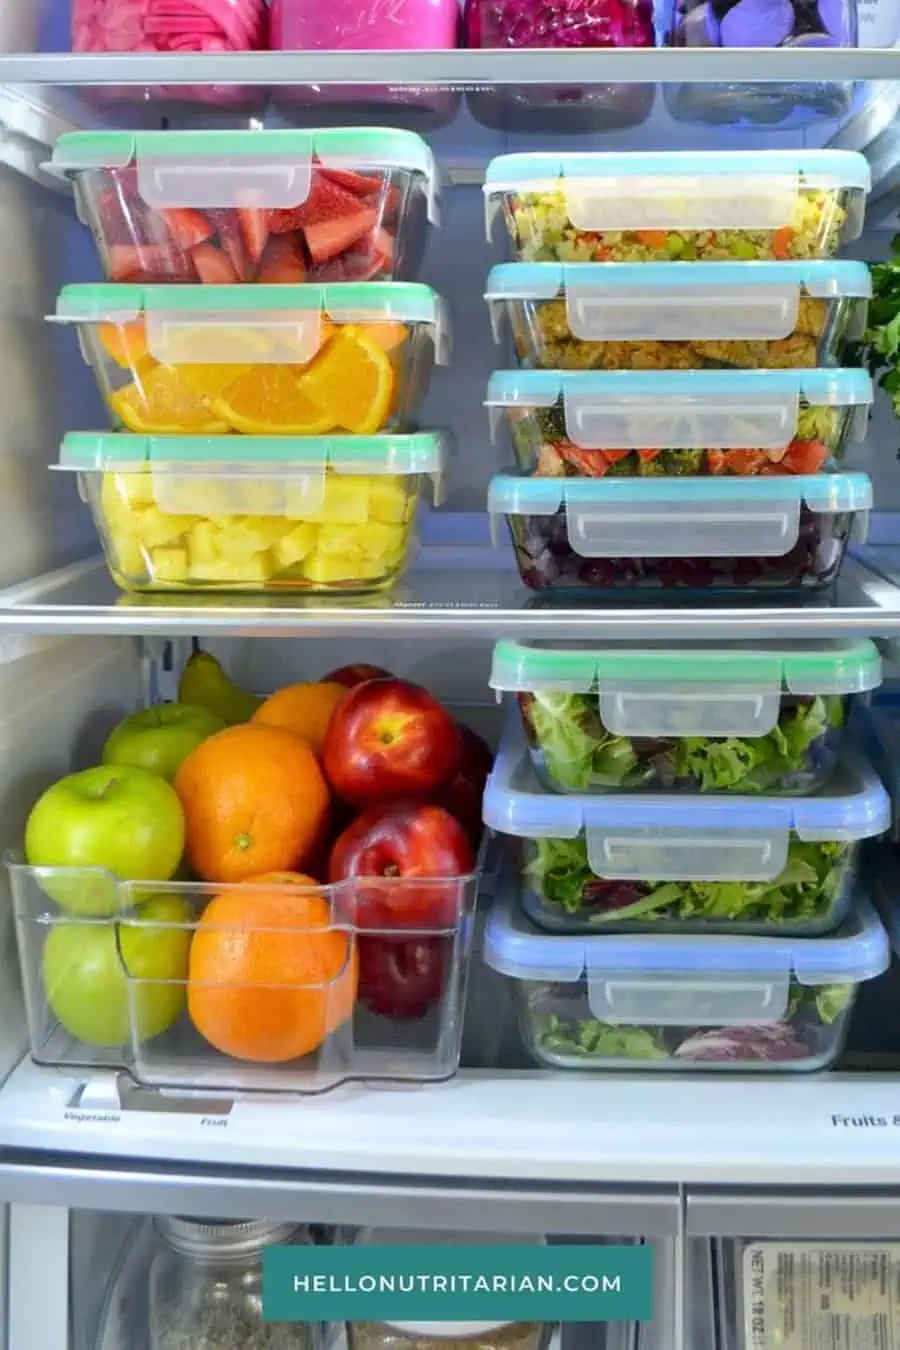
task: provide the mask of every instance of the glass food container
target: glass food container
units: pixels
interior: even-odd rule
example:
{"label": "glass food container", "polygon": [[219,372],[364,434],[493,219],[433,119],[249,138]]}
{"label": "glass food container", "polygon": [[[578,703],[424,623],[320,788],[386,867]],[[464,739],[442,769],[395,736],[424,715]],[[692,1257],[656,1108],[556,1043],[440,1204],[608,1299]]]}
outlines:
{"label": "glass food container", "polygon": [[433,433],[363,437],[151,437],[132,434],[69,433],[61,448],[58,469],[77,473],[80,493],[91,509],[113,579],[127,591],[244,589],[367,592],[391,585],[402,570],[410,544],[421,482],[428,477],[438,498],[444,459],[441,437]]}
{"label": "glass food container", "polygon": [[685,936],[547,936],[537,932],[509,899],[495,902],[487,916],[483,956],[487,966],[510,979],[519,1011],[520,1032],[527,1052],[540,1067],[575,1070],[799,1073],[827,1069],[840,1055],[859,985],[884,973],[891,959],[886,933],[868,900],[859,895],[849,916],[833,936],[817,938]]}
{"label": "glass food container", "polygon": [[54,319],[77,326],[83,356],[92,368],[114,425],[135,432],[213,436],[228,434],[311,436],[337,432],[364,435],[406,428],[427,388],[433,364],[447,359],[443,304],[430,288],[414,283],[345,283],[299,285],[209,286],[71,285],[61,291]]}
{"label": "glass food container", "polygon": [[837,578],[850,537],[864,540],[872,497],[872,482],[862,474],[818,474],[807,476],[722,477],[582,478],[495,476],[489,485],[488,510],[492,517],[505,515],[522,582],[533,591],[603,595],[613,590],[679,589],[685,591],[799,594],[829,585]]}
{"label": "glass food container", "polygon": [[754,645],[709,642],[675,646],[662,642],[633,645],[621,641],[594,648],[574,643],[502,640],[494,648],[490,685],[498,694],[514,694],[534,767],[543,784],[558,793],[657,791],[806,795],[826,785],[845,747],[848,718],[862,695],[880,687],[882,662],[875,644],[866,639],[816,639],[760,642]]}
{"label": "glass food container", "polygon": [[106,278],[115,282],[226,284],[247,281],[282,283],[409,279],[415,276],[424,250],[427,221],[437,221],[436,169],[431,152],[418,135],[398,130],[340,128],[314,131],[94,132],[65,134],[55,145],[50,171],[73,182],[79,218],[91,228]]}
{"label": "glass food container", "polygon": [[628,791],[561,795],[546,791],[536,775],[519,717],[511,718],[483,798],[483,820],[488,827],[517,841],[511,851],[519,873],[514,882],[523,908],[534,924],[551,933],[635,932],[648,935],[696,933],[813,936],[833,930],[849,907],[861,841],[883,835],[891,820],[889,796],[867,762],[849,757],[839,764],[823,788],[808,797]]}
{"label": "glass food container", "polygon": [[741,369],[800,369],[841,365],[851,346],[863,337],[873,288],[867,264],[841,261],[716,263],[704,262],[517,263],[498,265],[488,275],[486,295],[496,342],[500,340],[503,318],[509,323],[519,364],[525,367],[561,370],[688,370],[723,367]]}
{"label": "glass food container", "polygon": [[264,1322],[262,1307],[262,1256],[266,1246],[307,1243],[311,1240],[306,1230],[293,1224],[266,1220],[232,1221],[163,1217],[154,1220],[155,1250],[150,1263],[148,1310],[149,1350],[318,1350],[321,1340],[317,1326],[303,1323],[279,1324]]}
{"label": "glass food container", "polygon": [[620,477],[807,475],[839,468],[847,441],[862,442],[867,435],[873,395],[872,381],[864,370],[798,371],[496,371],[490,378],[486,399],[493,436],[505,414],[519,471],[540,476],[597,478]]}
{"label": "glass food container", "polygon": [[827,258],[861,235],[867,195],[871,189],[871,171],[863,154],[830,150],[741,151],[741,174],[737,180],[732,152],[518,153],[497,157],[487,167],[484,189],[488,239],[498,212],[502,214],[515,259],[526,262],[772,260]]}

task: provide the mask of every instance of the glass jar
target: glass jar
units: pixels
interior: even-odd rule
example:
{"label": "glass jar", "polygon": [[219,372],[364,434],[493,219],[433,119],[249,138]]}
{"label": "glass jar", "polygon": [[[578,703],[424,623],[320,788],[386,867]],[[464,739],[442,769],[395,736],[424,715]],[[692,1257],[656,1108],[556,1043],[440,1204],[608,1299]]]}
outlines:
{"label": "glass jar", "polygon": [[349,1350],[544,1350],[549,1343],[553,1325],[542,1323],[446,1323],[389,1323],[358,1322],[347,1324]]}
{"label": "glass jar", "polygon": [[155,1249],[149,1269],[149,1350],[317,1350],[318,1337],[313,1323],[264,1323],[262,1311],[262,1252],[271,1244],[297,1244],[311,1241],[306,1230],[290,1223],[279,1223],[268,1220],[228,1221],[167,1217],[154,1220]]}

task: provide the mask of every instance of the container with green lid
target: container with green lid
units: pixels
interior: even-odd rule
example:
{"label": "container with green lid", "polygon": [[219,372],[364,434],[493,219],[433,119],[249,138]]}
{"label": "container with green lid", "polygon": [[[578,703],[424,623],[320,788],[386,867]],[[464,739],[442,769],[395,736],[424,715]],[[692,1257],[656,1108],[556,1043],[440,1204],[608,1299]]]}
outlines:
{"label": "container with green lid", "polygon": [[81,495],[90,506],[114,581],[125,590],[150,591],[212,590],[338,592],[367,592],[389,586],[402,570],[410,543],[421,480],[430,478],[437,497],[445,458],[439,434],[309,437],[149,436],[107,433],[69,433],[62,444],[57,469],[77,473]]}
{"label": "container with green lid", "polygon": [[410,131],[363,127],[302,130],[79,132],[60,137],[47,171],[73,181],[79,217],[91,228],[106,276],[111,281],[225,284],[243,282],[283,283],[409,279],[416,275],[422,259],[428,222],[438,221],[438,178],[432,153],[422,139]]}
{"label": "container with green lid", "polygon": [[76,325],[84,358],[91,365],[116,427],[142,433],[216,436],[235,432],[259,436],[347,434],[372,435],[386,429],[405,430],[427,386],[433,364],[446,361],[448,340],[443,303],[431,289],[415,282],[339,283],[318,285],[198,286],[80,284],[62,288],[52,320]]}
{"label": "container with green lid", "polygon": [[537,772],[546,786],[558,792],[589,793],[648,790],[801,796],[825,784],[839,756],[852,700],[880,686],[881,660],[871,640],[847,639],[762,642],[749,647],[736,643],[699,643],[675,647],[661,643],[610,644],[598,649],[560,643],[501,641],[495,646],[490,684],[499,693],[515,694]]}

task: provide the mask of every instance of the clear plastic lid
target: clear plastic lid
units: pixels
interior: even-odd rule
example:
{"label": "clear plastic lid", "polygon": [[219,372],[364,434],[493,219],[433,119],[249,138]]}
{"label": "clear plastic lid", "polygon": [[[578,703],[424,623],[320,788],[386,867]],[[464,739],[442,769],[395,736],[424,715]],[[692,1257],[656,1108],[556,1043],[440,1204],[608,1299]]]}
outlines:
{"label": "clear plastic lid", "polygon": [[563,479],[497,474],[489,484],[487,509],[494,523],[499,515],[549,516],[565,509],[569,544],[575,554],[590,558],[654,557],[781,557],[792,549],[799,538],[801,506],[817,514],[857,513],[853,536],[863,540],[873,497],[871,482],[865,474],[833,474],[757,477]]}
{"label": "clear plastic lid", "polygon": [[207,208],[242,206],[288,209],[301,205],[309,196],[314,164],[347,171],[402,170],[418,174],[424,179],[431,220],[437,217],[438,178],[434,158],[427,144],[412,131],[365,127],[301,130],[78,132],[63,135],[56,144],[48,171],[58,176],[69,176],[85,170],[124,167],[135,162],[140,196],[152,208],[188,207]]}
{"label": "clear plastic lid", "polygon": [[573,371],[505,370],[492,373],[484,405],[489,409],[492,436],[504,411],[511,417],[531,409],[551,407],[562,401],[566,436],[580,448],[632,449],[637,446],[650,449],[780,449],[788,446],[796,434],[801,406],[851,411],[850,438],[859,441],[865,439],[874,395],[872,380],[864,370],[854,369],[720,371]]}
{"label": "clear plastic lid", "polygon": [[52,320],[79,323],[126,323],[143,316],[148,350],[158,361],[169,364],[306,364],[321,348],[325,321],[364,325],[385,323],[426,326],[431,332],[438,363],[447,360],[449,335],[443,301],[430,287],[416,283],[392,282],[281,285],[181,285],[75,284],[62,288]]}
{"label": "clear plastic lid", "polygon": [[500,199],[508,193],[562,192],[568,217],[576,229],[619,231],[644,228],[705,230],[720,229],[774,230],[793,222],[800,189],[855,190],[860,201],[850,201],[842,238],[845,242],[857,238],[862,231],[864,199],[871,189],[871,172],[864,155],[847,151],[794,149],[741,152],[738,168],[733,152],[518,153],[497,157],[487,167],[484,189],[488,235]]}
{"label": "clear plastic lid", "polygon": [[[495,338],[500,340],[500,324],[508,302],[542,301],[564,296],[568,325],[574,337],[588,341],[715,340],[755,341],[784,339],[797,329],[802,295],[832,301],[844,298],[871,299],[873,283],[866,263],[825,260],[773,262],[508,263],[495,266],[488,275],[486,292]],[[862,309],[851,320],[845,335],[849,341],[862,337],[867,317]]]}
{"label": "clear plastic lid", "polygon": [[791,834],[804,841],[849,843],[880,836],[890,827],[891,799],[870,765],[862,758],[846,760],[824,789],[812,796],[793,798],[730,794],[656,793],[550,794],[541,788],[530,761],[520,717],[510,717],[483,799],[483,823],[499,833],[527,839],[575,839],[585,834],[588,863],[599,878],[630,880],[657,878],[676,881],[772,881],[785,869]]}
{"label": "clear plastic lid", "polygon": [[589,1008],[594,1017],[612,1024],[725,1026],[777,1021],[788,1012],[791,980],[806,986],[858,984],[882,975],[890,963],[889,942],[883,926],[868,900],[859,895],[850,915],[833,935],[814,939],[759,936],[650,934],[644,935],[549,936],[536,932],[509,894],[496,900],[488,913],[482,954],[488,967],[512,979],[562,984],[586,981]]}

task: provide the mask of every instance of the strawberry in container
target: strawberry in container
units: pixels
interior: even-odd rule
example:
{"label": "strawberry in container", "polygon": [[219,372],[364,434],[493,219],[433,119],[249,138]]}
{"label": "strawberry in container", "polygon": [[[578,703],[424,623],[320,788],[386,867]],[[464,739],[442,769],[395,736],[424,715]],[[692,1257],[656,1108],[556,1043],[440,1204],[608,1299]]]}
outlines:
{"label": "strawberry in container", "polygon": [[417,273],[424,250],[427,223],[437,221],[437,175],[431,151],[417,135],[405,131],[362,128],[295,131],[76,133],[61,137],[55,148],[50,171],[73,181],[79,216],[92,230],[107,280],[118,282],[230,284],[258,281],[265,284],[409,279]]}

